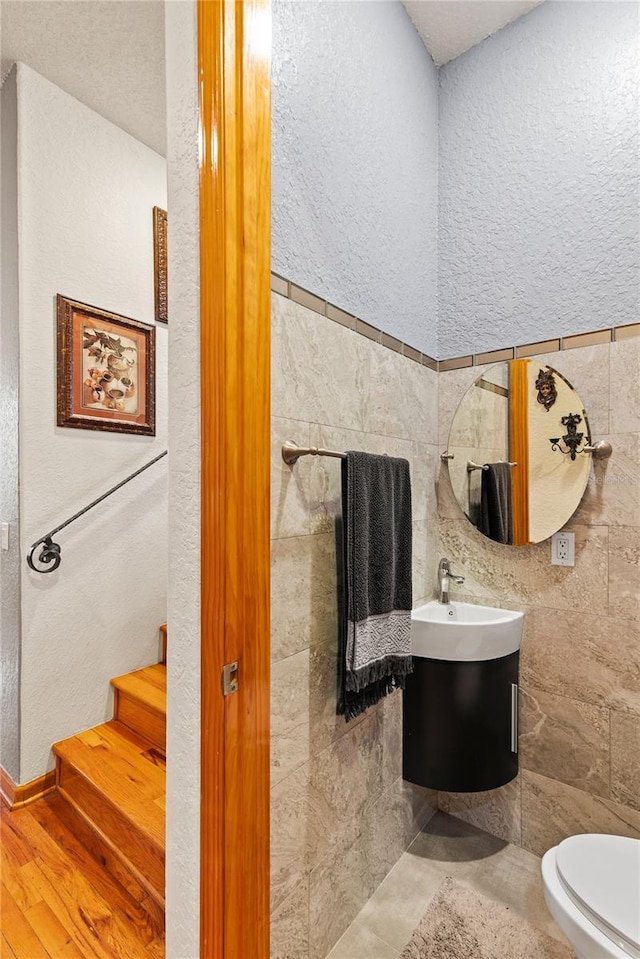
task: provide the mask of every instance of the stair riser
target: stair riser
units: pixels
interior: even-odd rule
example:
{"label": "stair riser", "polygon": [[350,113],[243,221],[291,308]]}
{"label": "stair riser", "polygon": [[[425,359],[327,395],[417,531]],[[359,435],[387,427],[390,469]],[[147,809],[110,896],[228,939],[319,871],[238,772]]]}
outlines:
{"label": "stair riser", "polygon": [[146,911],[156,932],[161,935],[164,931],[164,900],[142,875],[122,853],[78,807],[66,792],[60,788],[57,794],[58,800],[63,803],[57,807],[60,816],[76,837],[90,853],[110,874],[138,905]]}
{"label": "stair riser", "polygon": [[146,738],[164,753],[166,749],[166,715],[160,713],[122,691],[115,689],[114,718],[133,731]]}
{"label": "stair riser", "polygon": [[144,877],[160,899],[164,899],[164,851],[147,835],[140,831],[123,815],[121,811],[87,780],[65,761],[57,757],[59,793],[75,804],[88,822],[94,824],[96,831],[102,833],[115,849],[119,851],[121,859],[130,863]]}

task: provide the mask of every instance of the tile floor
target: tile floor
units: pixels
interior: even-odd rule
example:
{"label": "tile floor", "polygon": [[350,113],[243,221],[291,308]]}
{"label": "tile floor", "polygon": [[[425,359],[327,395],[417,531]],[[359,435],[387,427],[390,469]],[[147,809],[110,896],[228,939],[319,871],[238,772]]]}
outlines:
{"label": "tile floor", "polygon": [[556,938],[567,942],[548,912],[544,903],[539,858],[526,850],[510,844],[446,814],[439,812],[418,836],[387,876],[326,959],[397,959],[444,877],[448,875],[489,898],[507,905],[515,912]]}

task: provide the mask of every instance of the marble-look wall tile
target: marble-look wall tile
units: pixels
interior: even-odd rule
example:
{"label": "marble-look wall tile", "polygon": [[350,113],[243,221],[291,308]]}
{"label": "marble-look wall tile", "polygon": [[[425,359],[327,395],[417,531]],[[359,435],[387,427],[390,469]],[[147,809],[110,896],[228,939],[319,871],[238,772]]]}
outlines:
{"label": "marble-look wall tile", "polygon": [[438,792],[439,809],[506,841],[517,845],[521,845],[521,775],[505,786],[496,789],[474,793],[458,793]]}
{"label": "marble-look wall tile", "polygon": [[282,458],[282,446],[287,441],[293,441],[302,446],[308,446],[310,442],[310,424],[295,420],[271,417],[271,539],[304,535],[310,533],[309,475],[311,466],[310,457],[303,457],[292,467],[287,465]]}
{"label": "marble-look wall tile", "polygon": [[610,347],[610,376],[611,380],[610,401],[610,432],[615,433],[640,432],[640,341],[637,337],[612,343]]}
{"label": "marble-look wall tile", "polygon": [[404,824],[406,847],[407,849],[416,837],[438,812],[438,791],[411,783],[401,779],[400,783],[404,798]]}
{"label": "marble-look wall tile", "polygon": [[610,442],[613,448],[613,455],[608,459],[602,460],[594,459],[588,485],[580,505],[568,525],[595,525],[640,527],[640,433],[623,434],[600,435],[596,438]]}
{"label": "marble-look wall tile", "polygon": [[[366,430],[371,399],[370,361],[371,344],[365,339],[300,305],[277,294],[272,294],[272,411],[274,416],[294,418],[312,423],[336,423],[348,428]],[[416,365],[405,359],[407,366]]]}
{"label": "marble-look wall tile", "polygon": [[[640,714],[640,644],[637,637],[640,608],[640,341],[633,339],[533,357],[534,362],[554,367],[574,385],[588,413],[593,439],[609,439],[615,452],[609,461],[595,461],[586,494],[569,524],[577,539],[576,567],[568,570],[550,566],[549,543],[516,550],[487,541],[462,517],[443,464],[437,481],[441,555],[447,555],[467,579],[454,598],[526,610],[521,659],[522,708],[521,712],[522,828],[526,843],[537,852],[573,832],[585,831],[580,822],[600,823],[604,832],[639,828],[633,797],[640,791],[636,717]],[[484,370],[474,367],[439,375],[439,443],[445,450],[453,415],[463,395]],[[563,818],[562,808],[573,804],[577,813]],[[455,797],[462,808],[473,801],[470,796]],[[448,810],[452,801],[441,794],[440,807]],[[477,824],[494,832],[500,829],[480,819]],[[539,836],[545,816],[549,821],[547,834]]]}
{"label": "marble-look wall tile", "polygon": [[414,598],[423,597],[433,594],[437,588],[438,550],[438,542],[434,524],[428,520],[413,522],[412,535],[412,592]]}
{"label": "marble-look wall tile", "polygon": [[484,366],[465,368],[453,371],[449,371],[438,375],[438,444],[443,452],[448,445],[451,428],[455,414],[462,399],[466,392],[488,367]]}
{"label": "marble-look wall tile", "polygon": [[[332,532],[335,528],[336,516],[341,516],[341,461],[327,457],[312,457],[309,485],[309,497],[312,532]],[[411,467],[413,446],[409,440],[323,425],[313,424],[310,431],[311,445],[321,448],[342,451],[355,450],[408,459]]]}
{"label": "marble-look wall tile", "polygon": [[428,521],[434,534],[436,533],[437,519],[436,483],[441,463],[437,446],[414,442],[411,449],[412,513],[414,521]]}
{"label": "marble-look wall tile", "polygon": [[609,368],[610,344],[600,344],[568,350],[543,354],[531,359],[542,367],[548,365],[557,370],[566,378],[577,392],[589,418],[589,423],[595,440],[610,431],[609,410],[610,373]]}
{"label": "marble-look wall tile", "polygon": [[297,884],[290,895],[271,914],[270,930],[271,945],[270,952],[271,959],[308,959],[309,913],[309,881],[307,876]]}
{"label": "marble-look wall tile", "polygon": [[521,649],[520,681],[528,689],[535,687],[555,695],[598,705],[615,704],[623,693],[640,694],[640,646],[636,624],[599,616],[577,616],[573,613],[557,609],[531,608],[525,615],[524,636]]}
{"label": "marble-look wall tile", "polygon": [[309,874],[312,864],[325,855],[330,845],[327,835],[327,826],[333,823],[333,813],[326,803],[322,794],[314,788],[310,764],[305,764],[271,789],[271,903],[272,911],[278,907]]}
{"label": "marble-look wall tile", "polygon": [[387,436],[396,436],[428,444],[436,444],[437,437],[438,410],[437,406],[438,376],[435,372],[381,346],[375,345],[371,353],[371,390],[367,431]]}
{"label": "marble-look wall tile", "polygon": [[271,672],[271,782],[273,786],[309,760],[310,732],[309,717],[310,695],[310,650],[306,649],[273,664]]}
{"label": "marble-look wall tile", "polygon": [[521,773],[522,785],[522,845],[537,855],[542,855],[550,848],[568,836],[593,832],[640,838],[640,812],[608,800],[591,795],[586,792],[529,771],[524,769]]}
{"label": "marble-look wall tile", "polygon": [[349,847],[338,844],[312,872],[310,879],[310,959],[322,959],[369,898],[423,826],[436,814],[436,793],[403,782],[399,776],[374,803],[367,804],[361,815],[361,831],[355,842]]}
{"label": "marble-look wall tile", "polygon": [[483,536],[465,518],[459,521],[440,519],[440,534],[441,554],[450,558],[456,571],[465,576],[465,592],[480,599],[486,597],[562,609],[570,608],[583,610],[587,596],[590,615],[601,615],[606,613],[608,606],[608,529],[604,527],[575,527],[576,547],[576,567],[552,566],[550,562],[550,547],[548,541],[525,548],[515,548],[495,543]]}
{"label": "marble-look wall tile", "polygon": [[520,688],[520,735],[519,739],[520,761],[522,767],[596,795],[608,798],[610,773],[609,746],[609,709],[550,694],[538,689]]}
{"label": "marble-look wall tile", "polygon": [[437,811],[437,792],[406,782],[399,775],[389,786],[368,812],[363,836],[371,851],[371,859],[373,863],[375,883],[376,887],[391,869],[404,850],[408,848],[415,837],[433,817]]}
{"label": "marble-look wall tile", "polygon": [[308,721],[304,724],[285,730],[278,735],[271,734],[270,747],[270,760],[271,766],[270,781],[272,787],[288,777],[293,772],[308,761],[310,752],[309,735],[309,726]]}
{"label": "marble-look wall tile", "polygon": [[[464,516],[453,489],[452,475],[446,462],[440,461],[438,469],[436,481],[437,509],[438,520],[442,518],[457,521],[463,520]],[[470,454],[471,451],[466,451],[463,455]]]}
{"label": "marble-look wall tile", "polygon": [[[356,911],[413,838],[417,823],[432,815],[435,802],[432,793],[410,786],[396,786],[393,803],[388,799],[390,786],[401,781],[401,693],[393,695],[350,723],[335,714],[337,688],[337,586],[334,527],[341,510],[340,461],[306,456],[291,469],[280,460],[283,441],[340,450],[357,449],[406,458],[410,463],[420,565],[420,591],[429,577],[427,570],[435,544],[435,478],[437,426],[437,374],[295,304],[273,296],[272,551],[272,901],[274,908],[273,956],[322,956],[353,918],[347,903],[358,901]],[[305,906],[310,872],[312,888],[323,890],[323,876],[330,877],[327,894],[316,895],[317,908]],[[375,397],[370,389],[376,377]]]}
{"label": "marble-look wall tile", "polygon": [[609,534],[609,607],[611,615],[619,619],[640,620],[640,528],[611,527]]}
{"label": "marble-look wall tile", "polygon": [[315,644],[329,642],[335,637],[337,626],[337,596],[335,554],[335,538],[330,534],[272,540],[271,548],[271,659],[277,661]]}
{"label": "marble-look wall tile", "polygon": [[640,709],[636,712],[623,712],[611,710],[611,796],[617,802],[631,807],[636,810],[640,810]]}
{"label": "marble-look wall tile", "polygon": [[310,650],[309,695],[310,750],[312,755],[317,755],[334,741],[344,735],[352,728],[365,720],[368,714],[364,713],[347,723],[343,715],[337,715],[336,708],[338,695],[337,678],[337,655],[338,645],[336,636],[329,642],[313,646]]}
{"label": "marble-look wall tile", "polygon": [[509,413],[508,396],[483,388],[476,380],[476,384],[468,389],[453,418],[447,446],[450,452],[457,447],[479,447],[500,449],[502,459],[507,458]]}
{"label": "marble-look wall tile", "polygon": [[381,780],[383,790],[402,777],[402,745],[403,695],[402,691],[397,691],[384,698],[378,708],[380,714],[382,750],[381,765],[377,773]]}
{"label": "marble-look wall tile", "polygon": [[316,865],[326,855],[328,850],[342,843],[353,842],[361,832],[363,811],[384,789],[383,769],[384,747],[383,741],[384,729],[382,704],[377,704],[362,721],[311,759],[311,785],[314,792],[321,796],[324,809],[328,812],[324,819],[322,839],[310,850],[311,865]]}
{"label": "marble-look wall tile", "polygon": [[309,904],[309,959],[323,959],[345,931],[375,889],[372,876],[375,866],[366,842],[360,836],[353,843],[341,843],[333,847],[325,859],[312,870],[310,877]]}

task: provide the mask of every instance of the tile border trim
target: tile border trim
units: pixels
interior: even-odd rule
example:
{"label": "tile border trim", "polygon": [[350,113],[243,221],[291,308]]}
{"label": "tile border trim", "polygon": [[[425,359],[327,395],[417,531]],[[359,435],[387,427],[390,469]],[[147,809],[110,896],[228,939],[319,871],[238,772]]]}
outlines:
{"label": "tile border trim", "polygon": [[271,290],[297,303],[342,326],[352,330],[385,347],[435,371],[439,370],[437,360],[419,351],[363,320],[347,312],[276,273],[271,272]]}
{"label": "tile border trim", "polygon": [[437,360],[363,320],[349,313],[276,273],[271,272],[271,290],[355,332],[436,372],[444,372],[502,362],[515,358],[531,357],[550,352],[568,351],[572,349],[594,345],[615,343],[632,337],[640,336],[640,322],[560,337],[462,356]]}

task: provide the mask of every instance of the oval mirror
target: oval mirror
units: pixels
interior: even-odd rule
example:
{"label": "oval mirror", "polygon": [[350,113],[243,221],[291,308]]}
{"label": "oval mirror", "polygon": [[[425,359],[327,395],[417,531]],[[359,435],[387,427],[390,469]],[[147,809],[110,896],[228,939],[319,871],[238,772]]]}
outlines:
{"label": "oval mirror", "polygon": [[584,448],[592,444],[587,416],[578,394],[560,372],[535,360],[519,359],[489,367],[466,392],[454,416],[449,437],[448,468],[454,494],[463,512],[480,532],[497,542],[517,546],[529,545],[546,539],[565,525],[578,507],[588,483],[592,454]]}

